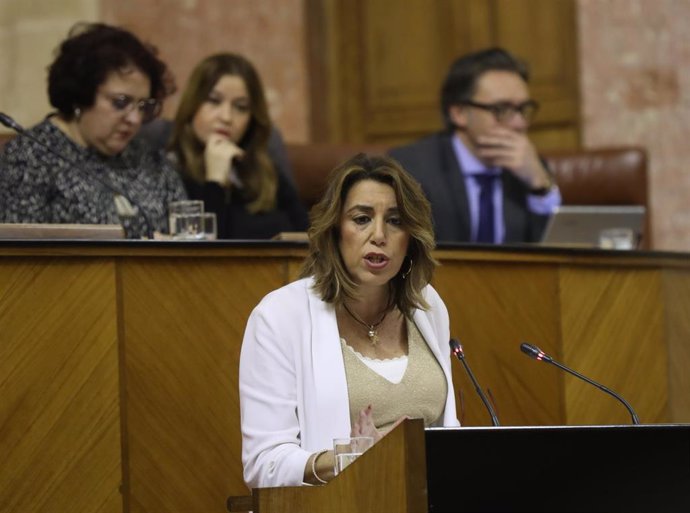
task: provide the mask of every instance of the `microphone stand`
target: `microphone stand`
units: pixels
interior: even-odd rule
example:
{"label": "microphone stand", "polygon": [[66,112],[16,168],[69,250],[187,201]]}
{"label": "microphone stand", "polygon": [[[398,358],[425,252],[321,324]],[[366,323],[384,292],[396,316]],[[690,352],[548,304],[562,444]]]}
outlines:
{"label": "microphone stand", "polygon": [[592,385],[613,397],[622,403],[626,408],[631,416],[632,423],[636,425],[640,424],[639,418],[633,408],[624,398],[603,385],[602,385],[555,360],[540,349],[532,344],[522,343],[520,347],[523,353],[539,361],[543,361],[551,364],[567,372]]}
{"label": "microphone stand", "polygon": [[464,351],[463,351],[462,346],[459,341],[455,339],[450,339],[450,345],[453,353],[462,363],[474,386],[477,393],[481,399],[491,418],[492,424],[494,426],[501,426],[492,406],[483,392],[479,384],[465,359]]}

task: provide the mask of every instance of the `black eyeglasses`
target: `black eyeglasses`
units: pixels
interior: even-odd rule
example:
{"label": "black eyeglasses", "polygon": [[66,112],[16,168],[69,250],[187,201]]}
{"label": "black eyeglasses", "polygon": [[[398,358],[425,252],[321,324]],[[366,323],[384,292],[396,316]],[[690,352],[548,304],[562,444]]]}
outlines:
{"label": "black eyeglasses", "polygon": [[535,100],[529,100],[517,105],[509,102],[500,102],[489,104],[480,103],[468,100],[461,103],[462,104],[488,111],[493,115],[497,122],[501,123],[510,121],[518,113],[528,122],[532,121],[538,111],[539,105]]}
{"label": "black eyeglasses", "polygon": [[146,123],[157,117],[160,112],[162,106],[160,102],[154,98],[150,98],[138,100],[128,95],[123,94],[113,95],[103,93],[109,100],[113,108],[118,111],[127,114],[133,111],[134,107],[138,109],[142,116],[142,122]]}

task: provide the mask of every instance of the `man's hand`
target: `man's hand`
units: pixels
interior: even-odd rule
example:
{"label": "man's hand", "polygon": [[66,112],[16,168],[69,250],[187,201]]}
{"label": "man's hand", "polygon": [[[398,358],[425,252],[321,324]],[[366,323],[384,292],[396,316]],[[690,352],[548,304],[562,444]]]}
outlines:
{"label": "man's hand", "polygon": [[548,188],[551,184],[551,179],[538,156],[535,148],[525,133],[518,132],[502,127],[498,127],[486,134],[478,137],[479,144],[477,149],[478,157],[490,165],[508,169],[531,189]]}

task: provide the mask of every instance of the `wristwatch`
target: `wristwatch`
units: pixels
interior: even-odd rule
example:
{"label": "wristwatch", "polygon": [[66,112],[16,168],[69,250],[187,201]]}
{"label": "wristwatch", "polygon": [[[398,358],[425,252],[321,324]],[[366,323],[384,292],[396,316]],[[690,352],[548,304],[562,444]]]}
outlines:
{"label": "wristwatch", "polygon": [[543,187],[529,189],[529,194],[537,196],[543,196],[547,194],[552,188],[554,184],[554,180],[552,175],[548,172],[546,172],[549,181],[547,185]]}

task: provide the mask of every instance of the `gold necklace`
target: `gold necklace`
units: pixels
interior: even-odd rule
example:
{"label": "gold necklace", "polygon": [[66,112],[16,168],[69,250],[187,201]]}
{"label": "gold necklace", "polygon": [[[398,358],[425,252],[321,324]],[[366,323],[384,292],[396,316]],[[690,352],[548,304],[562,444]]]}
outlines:
{"label": "gold necklace", "polygon": [[343,306],[348,314],[357,322],[367,328],[368,332],[368,336],[370,340],[370,343],[375,347],[379,340],[377,329],[385,318],[389,310],[388,308],[385,310],[380,320],[373,324],[367,324],[352,312],[343,301]]}

